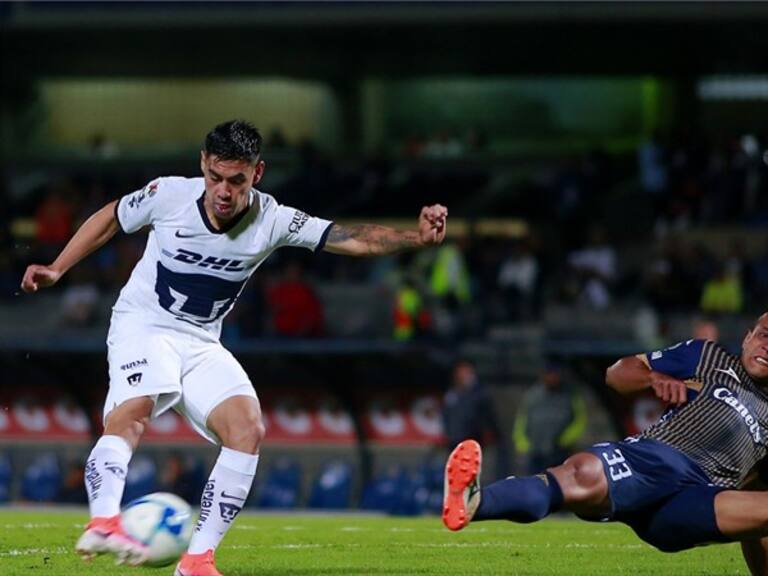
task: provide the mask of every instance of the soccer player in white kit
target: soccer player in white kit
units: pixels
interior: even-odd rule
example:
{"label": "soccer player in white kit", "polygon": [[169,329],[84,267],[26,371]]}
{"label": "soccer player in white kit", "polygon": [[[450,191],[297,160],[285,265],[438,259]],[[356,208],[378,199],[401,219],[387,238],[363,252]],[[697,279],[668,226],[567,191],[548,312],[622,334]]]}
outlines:
{"label": "soccer player in white kit", "polygon": [[203,436],[222,447],[203,492],[200,517],[187,551],[176,566],[175,576],[221,576],[214,564],[214,551],[246,501],[254,477],[265,430],[258,398],[246,372],[219,341],[222,319],[234,304],[251,274],[277,247],[294,246],[352,256],[381,255],[438,244],[445,238],[447,209],[439,204],[422,208],[416,230],[402,231],[371,224],[341,226],[279,204],[273,197],[256,189],[266,166],[260,158],[262,140],[257,130],[246,122],[234,120],[218,125],[207,135],[200,160],[203,178],[164,177],[105,206],[88,218],[51,265],[29,265],[21,283],[27,293],[53,285],[70,268],[105,243],[120,229],[128,233],[150,226],[146,248],[114,306],[107,340],[110,383],[104,407],[104,432],[89,455],[84,473],[91,519],[75,548],[86,560],[99,553],[115,553],[119,562],[137,565],[146,560],[146,548],[122,531],[119,515],[127,467],[149,420],[173,407]]}

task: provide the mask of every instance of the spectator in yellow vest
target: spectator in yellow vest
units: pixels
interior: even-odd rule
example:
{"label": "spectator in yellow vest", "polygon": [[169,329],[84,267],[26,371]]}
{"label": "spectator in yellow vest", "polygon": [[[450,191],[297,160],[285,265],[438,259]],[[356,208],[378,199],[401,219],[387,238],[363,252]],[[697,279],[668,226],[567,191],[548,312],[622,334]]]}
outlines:
{"label": "spectator in yellow vest", "polygon": [[539,381],[527,390],[516,416],[514,427],[514,439],[516,452],[526,460],[526,473],[536,474],[562,461],[574,451],[575,446],[586,430],[587,419],[585,402],[580,393],[573,387],[563,383],[563,368],[558,363],[550,362],[546,367]]}
{"label": "spectator in yellow vest", "polygon": [[740,280],[737,275],[727,272],[724,266],[720,265],[715,273],[704,285],[700,303],[700,307],[703,312],[710,313],[736,313],[741,311],[743,306],[743,292]]}

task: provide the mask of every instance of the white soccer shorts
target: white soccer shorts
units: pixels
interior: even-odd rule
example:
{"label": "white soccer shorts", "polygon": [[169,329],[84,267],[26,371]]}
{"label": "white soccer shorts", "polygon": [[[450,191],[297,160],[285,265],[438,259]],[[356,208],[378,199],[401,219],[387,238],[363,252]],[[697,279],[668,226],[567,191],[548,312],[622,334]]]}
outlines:
{"label": "white soccer shorts", "polygon": [[218,436],[206,426],[207,417],[215,407],[228,398],[241,395],[257,398],[255,391],[245,371],[231,353],[218,342],[206,341],[186,332],[150,326],[138,319],[113,317],[107,340],[110,384],[104,407],[104,423],[111,410],[130,399],[144,396],[151,397],[156,402],[150,418],[155,418],[172,407],[181,414],[199,434],[215,444],[220,444]]}

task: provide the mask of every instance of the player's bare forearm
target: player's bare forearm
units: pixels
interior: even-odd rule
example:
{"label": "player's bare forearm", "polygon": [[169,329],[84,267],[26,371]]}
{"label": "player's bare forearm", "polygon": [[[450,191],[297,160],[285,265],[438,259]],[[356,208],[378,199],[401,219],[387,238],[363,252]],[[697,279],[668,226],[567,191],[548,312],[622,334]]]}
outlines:
{"label": "player's bare forearm", "polygon": [[360,224],[345,226],[333,224],[328,236],[325,247],[328,252],[345,255],[372,256],[392,254],[411,249],[415,249],[422,246],[418,231],[400,231],[388,227],[372,224]]}
{"label": "player's bare forearm", "polygon": [[52,264],[48,265],[33,264],[27,267],[20,287],[26,292],[32,293],[39,289],[54,285],[62,275],[81,260],[107,242],[120,228],[115,216],[115,207],[116,201],[108,204],[92,215],[78,230]]}
{"label": "player's bare forearm", "polygon": [[423,207],[419,215],[417,229],[413,230],[402,231],[384,226],[373,224],[361,224],[346,226],[334,224],[329,232],[324,249],[329,252],[337,254],[357,256],[374,256],[392,254],[411,249],[440,244],[445,238],[447,227],[447,208],[438,204]]}
{"label": "player's bare forearm", "polygon": [[111,239],[120,228],[115,216],[115,205],[117,201],[113,201],[103,207],[88,218],[76,232],[56,259],[51,265],[53,269],[62,274]]}
{"label": "player's bare forearm", "polygon": [[687,399],[687,386],[685,382],[663,373],[651,369],[644,355],[639,355],[622,358],[606,370],[606,384],[621,394],[630,394],[650,389],[662,400],[674,404],[683,404]]}
{"label": "player's bare forearm", "polygon": [[624,394],[628,394],[647,389],[651,386],[651,368],[636,356],[629,356],[621,359],[608,368],[606,372],[606,384],[618,392]]}

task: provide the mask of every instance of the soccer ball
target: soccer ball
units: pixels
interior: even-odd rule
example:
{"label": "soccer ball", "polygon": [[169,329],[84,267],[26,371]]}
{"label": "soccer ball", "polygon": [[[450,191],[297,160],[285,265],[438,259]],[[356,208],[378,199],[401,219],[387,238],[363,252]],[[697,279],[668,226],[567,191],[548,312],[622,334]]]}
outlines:
{"label": "soccer ball", "polygon": [[146,566],[164,566],[175,562],[187,548],[193,531],[191,508],[184,500],[173,494],[159,492],[146,495],[136,499],[127,504],[121,513],[121,522],[124,530],[131,536],[147,545],[149,550]]}

